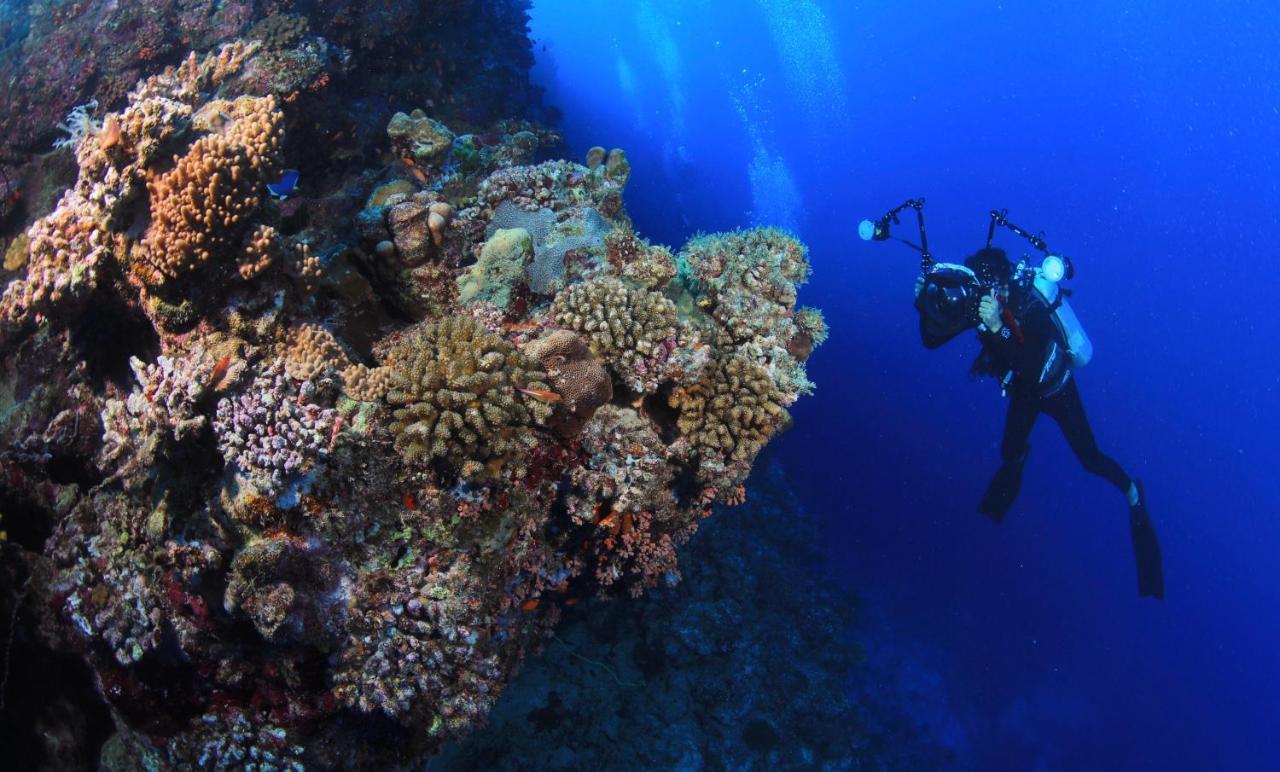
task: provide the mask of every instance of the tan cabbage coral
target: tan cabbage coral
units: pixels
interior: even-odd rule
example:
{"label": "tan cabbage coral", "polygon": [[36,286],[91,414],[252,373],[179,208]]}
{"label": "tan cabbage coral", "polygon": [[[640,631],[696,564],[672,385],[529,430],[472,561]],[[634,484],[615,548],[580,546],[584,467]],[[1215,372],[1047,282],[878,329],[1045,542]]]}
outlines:
{"label": "tan cabbage coral", "polygon": [[555,391],[562,398],[548,424],[564,437],[571,437],[578,433],[599,407],[611,401],[613,393],[611,380],[606,370],[593,356],[586,342],[577,334],[564,330],[557,330],[524,346],[523,351],[540,363]]}
{"label": "tan cabbage coral", "polygon": [[453,316],[421,325],[390,351],[388,361],[393,370],[392,383],[385,400],[395,409],[390,427],[396,448],[408,463],[442,462],[448,470],[469,478],[499,475],[510,460],[536,443],[531,425],[542,422],[550,415],[549,388],[536,365],[502,338],[490,332],[472,317]]}
{"label": "tan cabbage coral", "polygon": [[628,387],[640,392],[654,392],[662,379],[667,361],[678,335],[678,323],[674,304],[659,293],[631,287],[614,278],[601,278],[572,286],[559,294],[552,307],[553,318],[559,326],[584,334],[593,353],[607,364]]}
{"label": "tan cabbage coral", "polygon": [[305,324],[297,328],[290,337],[284,352],[286,374],[293,379],[301,381],[310,381],[322,376],[328,371],[342,369],[350,363],[347,355],[332,333],[319,325]]}
{"label": "tan cabbage coral", "polygon": [[195,125],[207,125],[216,131],[196,140],[170,171],[148,182],[152,218],[143,240],[135,248],[144,281],[158,285],[187,275],[235,246],[249,219],[258,210],[265,185],[277,173],[283,137],[283,117],[274,97],[242,97],[232,102],[214,101],[205,108]]}
{"label": "tan cabbage coral", "polygon": [[669,398],[670,406],[680,410],[676,425],[702,459],[705,472],[708,460],[717,460],[733,464],[749,463],[788,417],[779,393],[767,371],[742,356],[733,355],[715,360],[706,367],[698,381],[677,387]]}

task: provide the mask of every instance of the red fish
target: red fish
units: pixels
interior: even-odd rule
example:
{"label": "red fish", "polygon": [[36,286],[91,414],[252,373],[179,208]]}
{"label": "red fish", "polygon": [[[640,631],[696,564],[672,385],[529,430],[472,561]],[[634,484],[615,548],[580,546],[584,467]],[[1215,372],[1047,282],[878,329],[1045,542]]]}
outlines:
{"label": "red fish", "polygon": [[207,386],[210,388],[216,387],[220,381],[224,378],[228,371],[231,363],[231,354],[226,354],[216,364],[210,376]]}
{"label": "red fish", "polygon": [[545,402],[550,402],[552,403],[561,401],[562,397],[557,393],[551,391],[538,389],[532,389],[516,387],[517,391]]}

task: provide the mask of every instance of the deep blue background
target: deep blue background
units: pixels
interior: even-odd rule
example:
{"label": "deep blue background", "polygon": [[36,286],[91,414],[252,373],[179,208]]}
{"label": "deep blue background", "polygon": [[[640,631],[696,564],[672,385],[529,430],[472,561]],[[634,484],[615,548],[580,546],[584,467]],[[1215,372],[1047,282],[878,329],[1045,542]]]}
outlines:
{"label": "deep blue background", "polygon": [[[837,2],[833,0],[535,0],[533,33],[540,46],[537,77],[566,116],[562,127],[575,155],[596,144],[627,148],[635,171],[626,200],[641,233],[678,247],[690,233],[765,223],[792,226],[811,247],[814,275],[801,300],[825,309],[834,334],[810,363],[819,392],[796,405],[796,429],[778,441],[779,452],[808,503],[824,512],[840,568],[909,655],[908,677],[935,690],[928,718],[953,742],[965,766],[987,769],[1276,769],[1280,753],[1269,735],[1280,729],[1279,481],[1275,472],[1280,411],[1277,256],[1280,158],[1280,10],[1270,2]],[[1008,520],[997,528],[975,513],[976,502],[996,465],[1004,404],[995,388],[965,376],[977,344],[966,338],[933,353],[921,348],[910,299],[917,258],[902,245],[860,242],[854,228],[909,196],[926,196],[932,248],[941,259],[958,259],[982,244],[988,210],[997,207],[1077,260],[1073,304],[1096,345],[1094,362],[1077,376],[1100,444],[1145,483],[1164,549],[1169,598],[1162,604],[1137,598],[1123,499],[1105,483],[1082,472],[1051,421],[1037,426],[1024,491]]]}

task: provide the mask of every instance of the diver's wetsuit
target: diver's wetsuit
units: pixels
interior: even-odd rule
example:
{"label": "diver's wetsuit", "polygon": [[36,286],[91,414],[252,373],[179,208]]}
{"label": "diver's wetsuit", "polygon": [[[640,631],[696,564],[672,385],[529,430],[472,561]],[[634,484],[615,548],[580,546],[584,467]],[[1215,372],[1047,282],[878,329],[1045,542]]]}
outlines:
{"label": "diver's wetsuit", "polygon": [[[1071,370],[1072,362],[1051,307],[1029,282],[1016,281],[1008,288],[1009,296],[1000,300],[1004,325],[1000,332],[979,331],[983,351],[973,366],[974,374],[994,376],[1004,384],[1010,399],[1001,449],[1002,463],[983,496],[978,510],[999,523],[1009,511],[1020,487],[1023,468],[1030,449],[1027,440],[1040,413],[1053,417],[1085,469],[1109,481],[1125,494],[1129,505],[1129,523],[1140,597],[1164,598],[1162,558],[1158,539],[1149,515],[1141,483],[1130,478],[1117,462],[1099,451]],[[916,307],[920,314],[920,333],[926,348],[938,348],[974,324],[972,285],[963,273],[972,278],[982,271],[981,287],[1007,282],[1011,275],[1004,251],[987,247],[966,260],[964,269],[944,263],[917,284]]]}
{"label": "diver's wetsuit", "polygon": [[[1123,492],[1129,489],[1132,480],[1116,461],[1102,453],[1097,445],[1074,380],[1064,360],[1059,373],[1041,382],[1049,349],[1060,340],[1048,306],[1032,298],[1028,289],[1014,285],[1006,304],[1016,319],[1021,341],[1006,324],[1008,336],[984,331],[979,333],[984,352],[975,365],[975,372],[1000,378],[1010,371],[1014,374],[1008,385],[1009,403],[1001,448],[1002,466],[995,476],[980,507],[981,511],[998,521],[1006,514],[1018,492],[1022,469],[1030,449],[1027,440],[1040,413],[1049,415],[1059,426],[1073,451],[1087,470],[1106,479]],[[937,348],[951,338],[930,334],[922,317],[921,334],[926,347]],[[1056,356],[1065,357],[1067,352],[1059,350]]]}

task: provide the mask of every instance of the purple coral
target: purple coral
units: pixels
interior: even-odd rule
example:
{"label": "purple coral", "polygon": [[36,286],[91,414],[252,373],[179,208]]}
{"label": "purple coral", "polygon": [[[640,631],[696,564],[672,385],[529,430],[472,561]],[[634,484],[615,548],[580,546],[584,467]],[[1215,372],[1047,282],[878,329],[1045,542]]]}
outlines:
{"label": "purple coral", "polygon": [[308,382],[300,385],[282,373],[271,368],[257,377],[244,393],[220,400],[214,426],[224,458],[247,475],[256,487],[271,495],[281,492],[291,479],[309,471],[317,459],[327,456],[333,436],[336,414],[334,410],[306,401],[313,389]]}

